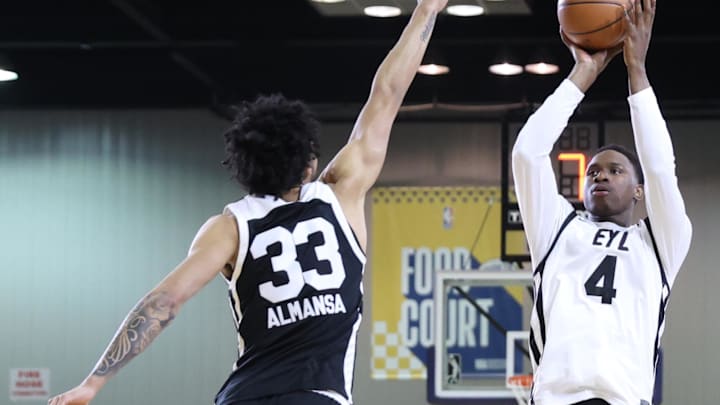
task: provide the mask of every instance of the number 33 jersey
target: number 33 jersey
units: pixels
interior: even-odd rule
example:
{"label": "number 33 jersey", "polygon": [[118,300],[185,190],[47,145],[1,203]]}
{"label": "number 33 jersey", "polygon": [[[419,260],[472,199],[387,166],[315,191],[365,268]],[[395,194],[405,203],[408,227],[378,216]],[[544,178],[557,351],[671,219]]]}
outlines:
{"label": "number 33 jersey", "polygon": [[362,279],[365,256],[331,188],[320,181],[302,186],[298,202],[288,202],[273,196],[248,196],[225,207],[237,220],[240,242],[237,261],[232,277],[228,280],[230,305],[238,334],[238,357],[231,374],[216,397],[217,404],[301,390],[312,390],[331,397],[343,404],[353,403],[351,395],[357,331],[361,320],[362,304]]}
{"label": "number 33 jersey", "polygon": [[659,260],[649,223],[645,221],[626,228],[610,222],[594,222],[572,212],[564,221],[547,254],[534,270],[535,305],[531,319],[531,333],[530,346],[535,374],[533,391],[545,394],[535,398],[538,403],[555,403],[550,398],[564,404],[573,403],[589,397],[614,397],[615,401],[608,399],[610,403],[640,404],[642,400],[651,401],[654,382],[654,375],[670,287]]}

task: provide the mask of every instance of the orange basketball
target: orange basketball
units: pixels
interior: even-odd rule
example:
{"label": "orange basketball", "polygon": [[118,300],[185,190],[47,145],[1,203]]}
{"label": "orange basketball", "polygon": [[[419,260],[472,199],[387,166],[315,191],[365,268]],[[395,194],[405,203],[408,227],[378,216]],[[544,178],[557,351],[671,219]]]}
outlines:
{"label": "orange basketball", "polygon": [[611,48],[623,42],[626,34],[627,25],[625,17],[627,11],[632,9],[632,0],[558,0],[557,11],[558,20],[562,30],[571,41],[580,47],[589,51],[594,51]]}

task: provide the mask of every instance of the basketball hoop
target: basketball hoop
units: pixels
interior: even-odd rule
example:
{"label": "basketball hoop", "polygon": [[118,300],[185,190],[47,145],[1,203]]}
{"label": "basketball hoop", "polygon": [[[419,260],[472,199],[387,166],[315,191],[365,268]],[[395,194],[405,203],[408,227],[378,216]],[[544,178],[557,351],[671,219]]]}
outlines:
{"label": "basketball hoop", "polygon": [[533,374],[521,374],[523,375],[518,375],[508,376],[506,384],[512,391],[518,404],[519,405],[530,405],[530,393],[533,380]]}

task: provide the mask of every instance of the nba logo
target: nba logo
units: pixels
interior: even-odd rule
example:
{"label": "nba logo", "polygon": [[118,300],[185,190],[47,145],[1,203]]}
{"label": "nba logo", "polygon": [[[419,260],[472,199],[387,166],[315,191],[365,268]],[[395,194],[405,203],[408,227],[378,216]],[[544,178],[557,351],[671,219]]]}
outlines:
{"label": "nba logo", "polygon": [[452,207],[447,207],[447,206],[443,208],[443,228],[448,229],[452,228],[454,219],[453,215],[453,211]]}
{"label": "nba logo", "polygon": [[460,382],[461,374],[461,358],[459,354],[453,353],[448,353],[448,361],[446,373],[447,383],[450,384],[457,384]]}

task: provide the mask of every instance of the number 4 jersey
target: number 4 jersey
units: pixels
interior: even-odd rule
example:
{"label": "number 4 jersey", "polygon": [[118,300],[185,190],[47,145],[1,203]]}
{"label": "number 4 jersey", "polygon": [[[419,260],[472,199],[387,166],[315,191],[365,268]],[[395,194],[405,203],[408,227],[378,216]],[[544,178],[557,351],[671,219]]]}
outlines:
{"label": "number 4 jersey", "polygon": [[365,256],[331,188],[320,181],[302,186],[299,201],[289,202],[270,196],[248,196],[225,207],[237,220],[240,242],[235,269],[229,281],[229,299],[238,335],[238,358],[229,377],[216,397],[216,403],[222,404],[300,390],[311,390],[330,397],[342,404],[352,403],[351,395],[357,333],[361,319],[362,305],[362,280]]}
{"label": "number 4 jersey", "polygon": [[[651,400],[656,363],[670,287],[655,251],[655,246],[647,221],[625,228],[610,222],[594,222],[572,212],[564,222],[545,259],[540,262],[534,272],[535,304],[531,318],[530,350],[536,377],[533,386],[535,392],[550,393],[558,404],[570,404],[592,397],[603,397],[613,404],[641,404],[640,399]],[[535,400],[539,403],[557,403],[541,395]]]}
{"label": "number 4 jersey", "polygon": [[652,403],[656,362],[663,332],[669,293],[689,248],[692,229],[677,182],[672,145],[668,131],[652,89],[647,88],[628,97],[635,143],[644,174],[644,196],[648,219],[626,227],[610,222],[594,222],[582,215],[577,215],[569,202],[555,191],[558,187],[549,154],[584,95],[574,83],[566,78],[561,84],[528,119],[519,133],[512,153],[514,183],[533,264],[535,303],[531,317],[530,349],[534,371],[531,399],[534,405],[565,405],[600,397],[612,405],[639,405]]}

